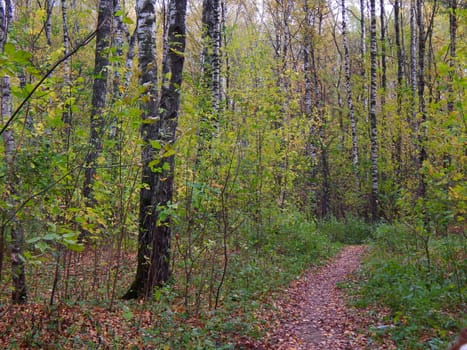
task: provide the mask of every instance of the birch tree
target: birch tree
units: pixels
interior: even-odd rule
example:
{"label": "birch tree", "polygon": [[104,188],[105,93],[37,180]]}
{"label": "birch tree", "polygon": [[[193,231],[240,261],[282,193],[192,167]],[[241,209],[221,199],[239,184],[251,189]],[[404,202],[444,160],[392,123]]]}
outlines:
{"label": "birch tree", "polygon": [[[70,45],[70,39],[68,27],[68,11],[67,0],[61,0],[62,19],[63,41],[64,54],[66,58],[69,53]],[[70,137],[71,129],[71,107],[69,103],[65,101],[62,116],[62,120],[65,126],[65,133],[67,148],[68,150]],[[65,99],[68,100],[71,96],[70,92],[71,86],[71,73],[70,62],[68,58],[63,61],[64,79],[63,83],[65,91]]]}
{"label": "birch tree", "polygon": [[376,15],[376,11],[375,0],[370,0],[370,98],[369,114],[370,128],[370,138],[371,148],[370,152],[371,168],[371,180],[370,205],[370,211],[372,219],[376,220],[378,216],[378,149],[376,108],[377,78],[377,60]]}
{"label": "birch tree", "polygon": [[210,90],[211,96],[212,111],[216,116],[219,111],[221,98],[220,67],[221,26],[221,4],[220,0],[204,0],[203,3],[202,24],[203,28],[203,46],[202,59],[203,77],[206,87]]}
{"label": "birch tree", "polygon": [[449,94],[447,106],[449,112],[452,112],[454,109],[454,93],[453,84],[455,73],[456,51],[456,41],[458,23],[457,18],[457,14],[458,0],[449,0],[449,35],[450,39],[449,54],[449,65],[450,69],[449,78],[449,83],[448,88]]}
{"label": "birch tree", "polygon": [[357,121],[356,120],[353,102],[353,98],[351,82],[349,48],[346,25],[347,27],[345,0],[342,0],[341,4],[342,10],[342,33],[344,52],[344,65],[345,83],[347,98],[347,102],[349,114],[350,123],[351,127],[352,143],[352,163],[355,180],[355,187],[358,191],[360,186],[359,180],[358,167],[359,160],[358,151]]}
{"label": "birch tree", "polygon": [[[404,63],[403,49],[401,39],[401,25],[400,4],[400,0],[394,0],[394,31],[396,51],[397,69],[397,80],[396,93],[397,105],[396,109],[398,117],[402,115],[402,97],[404,85],[403,84],[404,71],[405,61]],[[399,128],[399,133],[396,138],[394,147],[393,148],[393,157],[396,163],[395,172],[396,180],[398,183],[401,179],[401,173],[402,163],[401,159],[402,147],[402,135],[401,137],[402,128]]]}
{"label": "birch tree", "polygon": [[367,82],[366,61],[367,45],[366,40],[367,40],[365,16],[366,8],[366,0],[359,0],[360,8],[360,44],[361,66],[361,74],[363,82],[363,95],[362,97],[365,110],[368,105],[368,95],[366,94],[367,88]]}
{"label": "birch tree", "polygon": [[[12,292],[12,301],[15,303],[24,303],[27,299],[27,292],[24,261],[22,257],[24,246],[24,229],[21,222],[18,218],[15,209],[17,205],[16,199],[19,195],[18,184],[19,179],[16,170],[15,162],[16,142],[13,131],[11,127],[3,132],[4,152],[4,158],[7,170],[4,198],[9,207],[4,216],[7,218],[0,228],[2,234],[0,238],[4,240],[4,233],[8,227],[11,237],[11,244],[9,248],[10,254],[13,287]],[[3,53],[5,45],[7,41],[9,26],[13,20],[14,6],[13,2],[8,0],[0,0],[0,52]],[[1,78],[1,98],[0,119],[3,124],[10,119],[12,106],[10,78],[7,74]]]}
{"label": "birch tree", "polygon": [[[417,83],[418,105],[418,112],[420,116],[420,121],[417,122],[418,137],[417,135],[419,149],[418,158],[418,166],[420,169],[427,158],[425,143],[426,134],[426,128],[424,124],[426,122],[425,99],[424,93],[425,87],[425,39],[426,35],[424,27],[423,10],[423,0],[416,0],[416,19],[418,34],[418,79]],[[423,198],[425,196],[426,186],[424,175],[421,172],[419,179],[418,196]]]}
{"label": "birch tree", "polygon": [[45,5],[46,13],[46,17],[44,26],[44,30],[46,38],[47,45],[50,47],[52,46],[52,13],[55,1],[56,0],[46,0]]}
{"label": "birch tree", "polygon": [[167,73],[163,81],[159,100],[158,102],[156,55],[155,45],[156,41],[155,21],[156,17],[156,0],[138,0],[136,5],[137,15],[138,61],[140,73],[139,84],[145,88],[141,132],[142,139],[144,143],[142,151],[142,183],[140,195],[138,250],[136,277],[123,299],[151,296],[154,287],[163,285],[170,278],[170,246],[171,232],[170,211],[172,203],[174,176],[174,158],[173,143],[175,142],[179,108],[185,45],[185,32],[186,0],[171,0],[169,4],[168,45],[163,54],[163,66]]}
{"label": "birch tree", "polygon": [[94,78],[90,124],[89,150],[86,157],[85,166],[85,175],[83,191],[83,195],[86,199],[87,205],[91,207],[95,205],[95,201],[93,197],[93,187],[96,175],[96,163],[102,152],[103,147],[104,119],[104,115],[106,104],[109,57],[110,39],[112,18],[113,0],[100,0],[97,28],[95,56]]}

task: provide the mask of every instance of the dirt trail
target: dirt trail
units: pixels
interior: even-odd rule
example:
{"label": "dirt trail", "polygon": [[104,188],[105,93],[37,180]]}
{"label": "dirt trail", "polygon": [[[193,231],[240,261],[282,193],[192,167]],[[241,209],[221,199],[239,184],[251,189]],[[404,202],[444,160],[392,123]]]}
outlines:
{"label": "dirt trail", "polygon": [[361,246],[350,246],[344,248],[339,254],[326,265],[308,272],[286,290],[283,297],[275,302],[279,315],[275,319],[273,328],[261,345],[257,343],[254,348],[259,349],[290,349],[322,350],[331,349],[335,350],[344,349],[354,350],[367,348],[365,336],[358,333],[359,328],[366,325],[368,321],[355,310],[351,310],[346,306],[343,294],[336,284],[347,279],[351,273],[359,268],[361,259],[367,247]]}

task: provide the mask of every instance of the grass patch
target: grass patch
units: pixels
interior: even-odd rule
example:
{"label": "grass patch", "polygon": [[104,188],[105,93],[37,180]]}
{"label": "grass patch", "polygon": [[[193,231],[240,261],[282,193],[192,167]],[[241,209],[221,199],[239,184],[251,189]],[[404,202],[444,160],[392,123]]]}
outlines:
{"label": "grass patch", "polygon": [[402,224],[389,225],[384,223],[377,228],[374,241],[371,245],[372,252],[367,259],[360,274],[357,306],[371,307],[389,306],[390,312],[385,322],[391,326],[383,331],[389,334],[400,349],[445,349],[455,333],[467,325],[467,321],[465,317],[467,284],[466,243],[461,236],[448,234],[442,237],[432,235],[428,241],[425,233],[423,242],[420,242],[419,236],[407,226]]}

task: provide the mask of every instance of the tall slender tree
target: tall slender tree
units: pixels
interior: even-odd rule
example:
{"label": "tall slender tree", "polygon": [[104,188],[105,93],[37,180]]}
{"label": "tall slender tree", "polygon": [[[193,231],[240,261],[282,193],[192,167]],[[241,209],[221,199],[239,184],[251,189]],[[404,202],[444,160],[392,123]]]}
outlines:
{"label": "tall slender tree", "polygon": [[[425,123],[427,119],[426,112],[426,105],[424,92],[425,88],[425,45],[426,35],[424,26],[423,9],[424,11],[423,0],[416,0],[416,20],[418,32],[418,78],[417,92],[418,94],[418,111],[420,120],[417,120],[417,126],[418,134],[417,138],[419,151],[418,156],[418,165],[419,169],[423,166],[423,162],[427,159],[427,154],[425,142],[426,136],[426,128]],[[423,172],[420,172],[419,179],[418,196],[423,198],[425,196],[426,188],[425,178]]]}
{"label": "tall slender tree", "polygon": [[[397,69],[397,84],[396,89],[397,109],[397,114],[401,120],[402,118],[402,103],[403,87],[404,67],[405,65],[403,51],[401,36],[401,27],[400,0],[394,0],[394,31],[396,51]],[[402,128],[399,128],[398,135],[395,137],[392,157],[395,163],[395,181],[399,183],[401,179],[402,165],[401,155],[402,151],[402,135],[401,137]]]}
{"label": "tall slender tree", "polygon": [[[61,0],[62,20],[63,37],[63,41],[64,55],[68,56],[70,48],[70,39],[68,25],[68,7],[67,0]],[[67,148],[68,149],[70,140],[71,126],[71,107],[69,102],[65,102],[62,115],[62,120],[65,126],[65,133]],[[64,74],[64,85],[66,100],[69,100],[70,96],[71,82],[71,72],[70,61],[67,57],[63,62]]]}
{"label": "tall slender tree", "polygon": [[378,142],[376,109],[377,85],[377,49],[376,26],[376,9],[375,0],[370,0],[370,95],[369,117],[370,125],[370,137],[371,149],[370,153],[371,167],[371,180],[370,205],[370,212],[372,220],[377,220],[378,216]]}
{"label": "tall slender tree", "polygon": [[381,96],[381,104],[382,110],[384,110],[385,100],[386,97],[387,79],[386,44],[386,30],[385,11],[384,0],[380,0],[380,32],[381,54],[380,52],[381,60],[381,87],[382,91]]}
{"label": "tall slender tree", "polygon": [[202,24],[203,28],[203,49],[202,56],[203,62],[202,66],[204,71],[203,77],[206,87],[210,90],[211,94],[212,112],[216,115],[219,111],[221,97],[220,68],[221,25],[221,0],[204,0],[203,3]]}
{"label": "tall slender tree", "polygon": [[358,192],[360,185],[358,167],[359,162],[358,147],[357,122],[354,109],[353,100],[352,88],[351,81],[350,60],[349,53],[349,47],[347,35],[347,24],[346,13],[345,0],[342,0],[341,4],[342,14],[342,33],[344,52],[344,65],[345,83],[347,98],[347,102],[349,114],[350,123],[351,127],[352,143],[352,163],[355,180],[355,187]]}
{"label": "tall slender tree", "polygon": [[449,0],[449,34],[450,38],[449,55],[449,65],[450,69],[449,78],[449,88],[448,86],[449,94],[447,107],[449,112],[452,112],[454,109],[454,97],[453,82],[455,74],[456,56],[456,42],[458,22],[457,19],[457,14],[458,0]]}
{"label": "tall slender tree", "polygon": [[138,62],[140,73],[140,85],[146,87],[145,96],[146,103],[143,107],[143,123],[141,129],[143,142],[142,159],[143,166],[140,199],[137,269],[135,279],[123,299],[130,299],[140,297],[149,297],[155,287],[163,284],[170,278],[170,250],[171,228],[170,215],[165,215],[170,208],[173,194],[174,174],[174,158],[173,145],[176,135],[185,45],[185,34],[186,0],[170,0],[169,7],[168,36],[168,46],[163,55],[163,70],[167,71],[161,88],[160,99],[158,102],[156,56],[155,46],[156,40],[155,24],[156,12],[155,0],[137,0]]}
{"label": "tall slender tree", "polygon": [[109,55],[111,40],[111,32],[113,0],[100,0],[98,17],[96,41],[95,58],[94,78],[90,124],[89,150],[86,157],[85,164],[85,174],[83,192],[87,205],[91,207],[95,205],[93,190],[96,174],[97,159],[101,155],[103,147],[103,138],[105,123],[104,115],[106,104],[108,77]]}
{"label": "tall slender tree", "polygon": [[360,45],[361,67],[361,74],[363,82],[363,94],[362,98],[365,110],[367,108],[368,102],[367,91],[366,93],[367,87],[367,78],[366,63],[367,43],[366,14],[366,6],[367,8],[366,0],[359,0],[360,8]]}
{"label": "tall slender tree", "polygon": [[410,123],[413,127],[413,131],[415,134],[418,132],[416,120],[416,114],[417,110],[416,106],[417,90],[417,40],[416,15],[416,11],[415,0],[410,0],[410,18],[409,22],[410,30],[410,77],[411,95],[411,99],[410,103],[411,109]]}
{"label": "tall slender tree", "polygon": [[[16,169],[15,159],[16,149],[16,142],[14,133],[11,127],[3,132],[4,150],[4,158],[7,168],[6,189],[3,200],[7,202],[10,209],[6,211],[6,221],[2,223],[0,230],[2,233],[0,239],[5,239],[3,234],[8,226],[11,237],[10,254],[13,286],[12,293],[12,301],[15,303],[24,303],[27,299],[27,292],[24,261],[22,257],[24,247],[24,229],[22,223],[18,218],[15,209],[17,205],[16,200],[19,194],[18,185],[19,181]],[[13,19],[14,10],[12,1],[8,1],[0,0],[0,52],[3,53],[5,45],[7,42],[9,27]],[[0,119],[2,123],[10,119],[12,106],[11,93],[10,77],[6,75],[1,78],[0,86],[1,94]]]}
{"label": "tall slender tree", "polygon": [[199,150],[206,148],[205,144],[210,142],[211,138],[218,133],[221,101],[221,57],[220,53],[221,43],[221,0],[204,0],[202,12],[202,41],[201,66],[201,78],[205,97],[205,101],[202,101],[202,114],[200,122],[199,131],[200,138],[199,143]]}

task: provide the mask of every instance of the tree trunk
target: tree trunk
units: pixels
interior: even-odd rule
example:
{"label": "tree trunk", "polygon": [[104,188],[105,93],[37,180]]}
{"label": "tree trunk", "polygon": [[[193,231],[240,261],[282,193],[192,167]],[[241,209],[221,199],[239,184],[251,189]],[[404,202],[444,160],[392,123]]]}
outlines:
{"label": "tree trunk", "polygon": [[[417,87],[418,97],[418,112],[420,116],[420,121],[417,121],[419,155],[418,160],[418,166],[420,170],[423,166],[423,162],[427,159],[426,145],[425,147],[426,137],[426,128],[424,124],[426,122],[425,99],[424,93],[425,87],[425,34],[423,15],[423,0],[416,0],[417,9],[416,10],[417,15],[416,19],[418,31],[418,83]],[[422,198],[425,197],[426,187],[424,174],[420,172],[419,179],[418,196]]]}
{"label": "tree trunk", "polygon": [[304,9],[306,18],[305,23],[306,25],[304,29],[303,56],[304,72],[305,84],[304,99],[305,115],[308,120],[311,120],[312,116],[312,107],[313,103],[312,98],[312,76],[310,58],[312,49],[311,44],[312,37],[311,39],[312,22],[311,18],[312,14],[308,4],[308,0],[305,0]]}
{"label": "tree trunk", "polygon": [[95,204],[93,193],[93,187],[96,175],[96,164],[98,157],[102,154],[103,142],[102,138],[104,131],[104,115],[106,104],[107,86],[110,40],[112,17],[113,4],[112,0],[100,0],[99,4],[99,8],[96,41],[94,77],[92,104],[90,123],[90,127],[89,150],[86,157],[85,164],[85,175],[83,193],[87,206],[93,207]]}
{"label": "tree trunk", "polygon": [[[186,0],[171,0],[169,7],[168,47],[163,56],[163,64],[167,67],[170,77],[162,86],[160,100],[157,104],[157,78],[155,44],[155,0],[137,0],[137,6],[140,84],[147,87],[147,101],[144,107],[143,122],[141,130],[144,143],[142,154],[143,167],[142,172],[142,187],[140,195],[140,206],[137,271],[135,279],[128,291],[122,298],[129,299],[140,297],[148,298],[152,293],[154,287],[163,285],[170,278],[170,239],[171,235],[170,208],[173,192],[174,170],[174,157],[172,149],[176,134],[184,58],[185,42],[185,32]],[[164,150],[165,154],[158,154],[159,150]]]}
{"label": "tree trunk", "polygon": [[457,0],[449,0],[449,32],[450,36],[449,63],[450,70],[449,75],[449,84],[448,88],[449,94],[447,106],[448,112],[454,111],[454,94],[453,83],[455,75],[456,46],[457,26]]}
{"label": "tree trunk", "polygon": [[371,163],[371,182],[370,205],[371,220],[376,221],[378,217],[378,155],[377,132],[376,105],[377,81],[377,54],[376,31],[376,21],[375,0],[370,0],[370,107],[369,111],[370,129],[370,135],[371,149],[370,153]]}
{"label": "tree trunk", "polygon": [[[120,13],[122,10],[120,4],[120,0],[113,0],[113,7],[112,38],[113,46],[115,49],[116,58],[112,65],[113,72],[112,83],[112,93],[111,104],[113,105],[122,98],[122,89],[124,85],[122,79],[122,66],[124,38],[124,34],[129,32],[128,31],[123,22],[123,17]],[[122,125],[121,118],[117,115],[111,117],[110,121],[109,134],[110,139],[113,141],[113,146],[110,151],[111,155],[111,162],[112,166],[119,164],[119,158],[121,155],[121,147]],[[119,171],[116,167],[115,171]]]}
{"label": "tree trunk", "polygon": [[[401,34],[400,0],[395,0],[394,5],[394,23],[395,41],[397,60],[397,84],[396,89],[397,109],[397,115],[402,119],[402,102],[403,80],[403,68],[405,64],[402,51]],[[395,181],[400,184],[402,177],[402,162],[401,158],[402,140],[402,128],[399,126],[399,132],[394,141],[393,153],[392,157],[395,163]],[[398,125],[402,122],[401,120]]]}
{"label": "tree trunk", "polygon": [[[12,129],[4,131],[3,136],[5,147],[5,158],[8,169],[8,175],[6,185],[6,200],[12,209],[8,210],[9,229],[11,236],[10,255],[11,261],[13,285],[12,300],[15,303],[24,303],[27,299],[27,294],[24,263],[22,258],[24,242],[24,233],[22,225],[16,216],[15,208],[17,203],[14,198],[18,196],[19,192],[17,187],[18,179],[16,175],[14,158],[16,150],[14,135]],[[8,120],[11,115],[11,95],[10,78],[5,75],[2,80],[2,103],[1,112],[2,120]]]}
{"label": "tree trunk", "polygon": [[416,135],[417,132],[416,111],[417,81],[417,43],[416,26],[415,21],[416,15],[415,0],[411,0],[410,3],[410,49],[411,57],[410,66],[411,100],[411,118],[410,123],[413,127],[413,131]]}
{"label": "tree trunk", "polygon": [[[64,56],[69,55],[70,41],[68,25],[67,0],[61,0],[62,18]],[[65,102],[64,107],[62,114],[62,120],[64,124],[64,132],[66,143],[66,149],[69,150],[71,131],[71,107],[69,103]],[[64,78],[63,85],[64,83],[65,101],[66,101],[71,97],[71,71],[69,59],[68,58],[63,62],[64,72]]]}
{"label": "tree trunk", "polygon": [[[16,174],[15,163],[15,159],[16,145],[13,130],[8,129],[3,132],[3,137],[5,153],[5,161],[8,171],[6,182],[6,196],[5,200],[10,208],[6,213],[8,218],[6,225],[9,225],[11,237],[10,254],[12,273],[13,288],[12,293],[12,299],[13,303],[25,303],[27,299],[27,293],[24,262],[22,258],[24,242],[24,233],[22,225],[15,212],[16,202],[15,198],[19,195],[18,184],[19,180]],[[11,1],[0,0],[0,48],[2,53],[5,44],[7,40],[9,25],[13,19],[13,5]],[[11,115],[11,94],[10,77],[6,75],[1,79],[1,101],[0,120],[3,122],[10,119]],[[0,231],[5,232],[5,226]]]}
{"label": "tree trunk", "polygon": [[[387,85],[387,76],[386,53],[386,34],[385,13],[384,0],[380,0],[380,27],[381,57],[381,87],[382,91],[381,96],[381,109],[384,110],[386,89]],[[384,114],[382,118],[384,119]]]}
{"label": "tree trunk", "polygon": [[357,121],[356,120],[353,102],[351,83],[350,62],[349,51],[349,47],[346,28],[346,15],[345,0],[342,0],[341,4],[342,10],[342,32],[344,51],[344,56],[345,82],[350,121],[352,138],[352,163],[355,180],[355,187],[357,191],[360,189],[360,185],[358,167],[359,160],[358,153]]}
{"label": "tree trunk", "polygon": [[367,53],[366,44],[366,31],[365,14],[365,10],[366,0],[360,0],[360,44],[361,66],[361,73],[363,84],[363,100],[364,108],[366,111],[368,103],[367,86],[366,59],[366,51]]}
{"label": "tree trunk", "polygon": [[308,0],[305,0],[304,8],[305,16],[305,29],[303,47],[303,53],[304,75],[305,82],[304,101],[304,112],[307,120],[311,121],[311,126],[309,131],[308,152],[307,156],[309,156],[310,160],[309,182],[310,192],[309,197],[312,203],[317,198],[316,187],[313,183],[316,177],[318,160],[316,136],[317,133],[315,124],[313,120],[313,90],[312,65],[311,61],[313,47],[312,46],[312,12],[309,6]]}
{"label": "tree trunk", "polygon": [[48,46],[51,47],[52,45],[51,36],[52,38],[52,25],[51,21],[52,17],[52,13],[54,5],[55,0],[46,0],[45,9],[46,7],[46,15],[44,33],[45,31],[46,41]]}
{"label": "tree trunk", "polygon": [[217,134],[221,99],[220,68],[221,68],[220,59],[221,31],[221,5],[220,0],[203,0],[202,26],[203,30],[202,73],[203,85],[210,96],[204,119],[201,123],[200,130],[200,134],[205,140],[209,141],[213,135]]}

